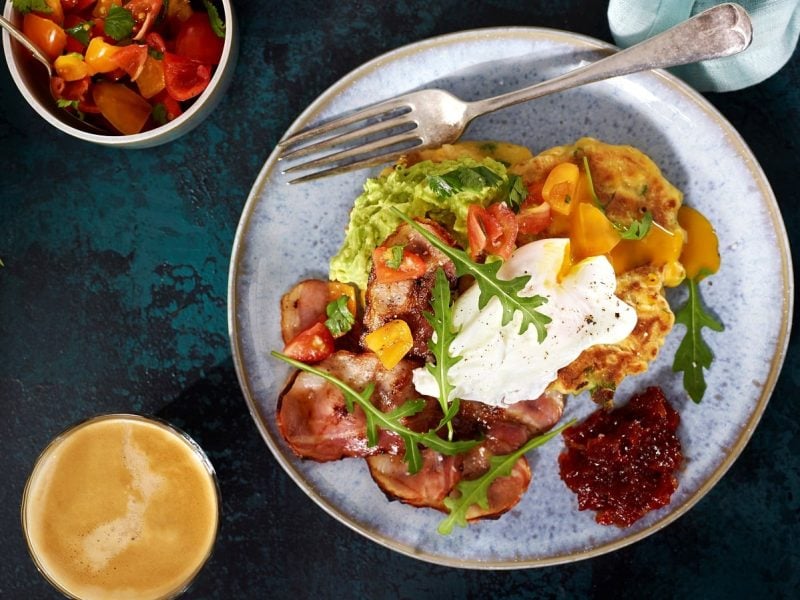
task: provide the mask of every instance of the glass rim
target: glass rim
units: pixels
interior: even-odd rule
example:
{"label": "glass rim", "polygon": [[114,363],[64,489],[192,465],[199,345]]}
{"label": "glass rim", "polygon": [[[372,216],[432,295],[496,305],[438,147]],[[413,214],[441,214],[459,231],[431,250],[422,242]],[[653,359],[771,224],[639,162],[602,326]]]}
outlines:
{"label": "glass rim", "polygon": [[125,420],[150,424],[168,432],[186,444],[197,458],[211,481],[215,499],[216,517],[210,545],[206,554],[198,563],[195,568],[177,588],[164,595],[153,598],[152,600],[169,600],[180,596],[188,590],[213,554],[220,531],[222,510],[222,495],[216,470],[204,450],[187,432],[163,418],[154,415],[134,412],[99,413],[98,414],[81,419],[65,427],[50,440],[38,454],[34,461],[23,490],[20,506],[20,516],[22,531],[29,555],[37,570],[48,583],[67,598],[82,600],[55,580],[43,565],[32,545],[26,515],[31,486],[37,471],[55,449],[77,430],[95,423],[113,420]]}

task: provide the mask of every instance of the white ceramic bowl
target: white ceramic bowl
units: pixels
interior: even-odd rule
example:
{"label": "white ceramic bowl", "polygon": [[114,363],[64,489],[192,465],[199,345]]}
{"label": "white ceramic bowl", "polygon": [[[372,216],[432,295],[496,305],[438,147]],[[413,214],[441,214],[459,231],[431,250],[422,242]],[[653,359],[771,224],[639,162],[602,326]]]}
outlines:
{"label": "white ceramic bowl", "polygon": [[[24,98],[37,113],[54,127],[67,134],[91,143],[124,148],[145,148],[167,143],[187,133],[201,123],[217,105],[224,94],[233,76],[238,54],[238,29],[231,0],[220,0],[226,29],[226,36],[221,59],[207,87],[179,117],[159,127],[133,135],[95,133],[80,128],[80,122],[72,118],[62,109],[58,108],[50,93],[45,68],[30,57],[30,53],[3,30],[3,49],[7,65],[13,79]],[[23,17],[13,9],[11,0],[6,0],[3,15],[21,29]]]}

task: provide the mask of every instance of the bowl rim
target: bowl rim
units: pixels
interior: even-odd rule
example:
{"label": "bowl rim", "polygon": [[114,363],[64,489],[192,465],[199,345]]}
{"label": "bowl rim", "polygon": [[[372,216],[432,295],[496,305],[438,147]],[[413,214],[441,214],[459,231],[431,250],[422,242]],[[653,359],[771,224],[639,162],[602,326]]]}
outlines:
{"label": "bowl rim", "polygon": [[[226,34],[221,58],[207,87],[195,100],[189,108],[173,121],[146,131],[131,135],[103,134],[92,133],[70,125],[45,106],[33,95],[23,79],[15,54],[15,47],[20,45],[12,40],[7,31],[2,30],[2,42],[6,65],[19,91],[34,111],[51,125],[65,133],[84,141],[115,147],[141,147],[150,143],[170,140],[180,133],[186,132],[196,124],[190,122],[198,115],[202,121],[202,110],[211,99],[230,65],[235,65],[235,55],[237,26],[231,0],[219,0],[224,10]],[[2,16],[16,24],[15,18],[18,14],[13,7],[12,0],[6,0]]]}

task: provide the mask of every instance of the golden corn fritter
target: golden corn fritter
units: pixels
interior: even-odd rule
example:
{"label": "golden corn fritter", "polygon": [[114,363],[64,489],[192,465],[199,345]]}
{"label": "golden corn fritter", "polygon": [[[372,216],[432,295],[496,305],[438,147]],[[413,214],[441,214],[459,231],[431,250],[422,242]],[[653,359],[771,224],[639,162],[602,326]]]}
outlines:
{"label": "golden corn fritter", "polygon": [[[674,323],[674,316],[664,295],[664,285],[676,286],[684,278],[684,270],[678,259],[685,235],[676,218],[684,196],[662,174],[658,166],[646,155],[632,146],[608,144],[586,136],[569,145],[554,147],[529,158],[526,149],[511,144],[496,142],[465,142],[409,155],[406,165],[425,160],[442,160],[467,156],[488,155],[509,165],[509,172],[520,175],[530,191],[540,190],[552,169],[560,163],[572,162],[583,172],[586,156],[596,196],[607,218],[622,228],[640,220],[649,210],[655,223],[645,240],[624,240],[608,255],[617,274],[616,295],[636,310],[638,321],[633,333],[617,344],[594,346],[586,350],[573,362],[560,370],[549,389],[573,395],[589,389],[596,402],[609,402],[613,397],[613,390],[628,376],[644,372],[656,357]],[[538,238],[569,235],[569,218],[554,221]]]}

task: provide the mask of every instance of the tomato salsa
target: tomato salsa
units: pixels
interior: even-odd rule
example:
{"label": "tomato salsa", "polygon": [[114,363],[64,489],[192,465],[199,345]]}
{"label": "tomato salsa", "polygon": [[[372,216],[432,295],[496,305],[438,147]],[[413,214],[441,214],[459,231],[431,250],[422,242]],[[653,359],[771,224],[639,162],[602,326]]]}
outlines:
{"label": "tomato salsa", "polygon": [[22,30],[52,61],[54,73],[50,84],[59,106],[114,133],[131,135],[160,126],[178,117],[193,99],[205,90],[222,55],[225,35],[225,26],[218,9],[211,0],[196,2],[189,0],[13,0],[14,7],[23,14]]}
{"label": "tomato salsa", "polygon": [[559,458],[561,480],[577,495],[580,510],[590,509],[596,511],[596,522],[605,525],[629,526],[649,512],[666,505],[677,486],[676,472],[683,462],[681,445],[676,433],[680,416],[669,404],[660,387],[651,387],[630,399],[627,405],[613,410],[600,409],[591,415],[582,423],[563,432],[566,448]]}

